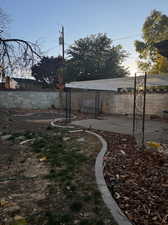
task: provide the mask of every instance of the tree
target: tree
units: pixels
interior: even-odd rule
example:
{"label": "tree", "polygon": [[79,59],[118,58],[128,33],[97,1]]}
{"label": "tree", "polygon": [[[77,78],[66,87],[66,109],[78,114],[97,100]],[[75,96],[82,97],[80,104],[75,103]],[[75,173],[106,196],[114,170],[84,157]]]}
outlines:
{"label": "tree", "polygon": [[32,71],[32,76],[37,80],[41,82],[46,86],[51,85],[53,85],[59,82],[59,78],[60,70],[62,67],[63,62],[62,57],[43,57],[37,64],[33,65],[31,69]]}
{"label": "tree", "polygon": [[120,45],[112,46],[112,39],[108,38],[106,34],[99,34],[79,39],[72,45],[71,45],[67,51],[69,58],[66,63],[65,74],[66,80],[87,80],[104,79],[117,77],[121,77],[125,76],[128,72],[123,68],[122,63],[124,59],[127,55]]}
{"label": "tree", "polygon": [[40,49],[37,43],[32,43],[25,40],[20,39],[16,38],[8,38],[7,39],[6,34],[8,23],[8,17],[0,7],[0,66],[2,78],[7,74],[8,75],[13,75],[13,72],[28,68],[34,64],[40,57],[41,59],[40,53]]}
{"label": "tree", "polygon": [[149,72],[155,74],[153,73],[165,74],[163,73],[168,73],[168,61],[167,59],[160,55],[155,46],[155,44],[161,41],[166,40],[168,39],[168,16],[167,16],[159,11],[155,10],[153,10],[150,15],[146,19],[143,25],[142,31],[143,33],[143,41],[140,41],[136,40],[135,42],[135,46],[136,50],[139,54],[139,56],[140,60],[138,64],[140,69],[143,71]]}
{"label": "tree", "polygon": [[164,57],[168,58],[168,40],[165,40],[161,41],[157,43],[154,45],[157,49],[160,55],[164,56]]}

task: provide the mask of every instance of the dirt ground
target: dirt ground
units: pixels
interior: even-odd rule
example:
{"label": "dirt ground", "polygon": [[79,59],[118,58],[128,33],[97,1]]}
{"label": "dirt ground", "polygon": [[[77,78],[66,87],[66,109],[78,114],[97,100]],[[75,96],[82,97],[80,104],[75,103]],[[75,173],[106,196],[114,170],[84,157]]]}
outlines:
{"label": "dirt ground", "polygon": [[[99,142],[96,138],[85,133],[69,133],[66,129],[62,130],[49,126],[50,120],[66,116],[63,112],[54,110],[46,111],[13,111],[1,110],[0,115],[0,225],[76,225],[115,225],[113,219],[103,203],[95,182],[94,168],[95,160],[101,146]],[[128,133],[128,121],[122,122],[123,118],[107,117],[100,116],[99,120],[90,119],[89,115],[83,114],[81,115],[77,114],[74,124],[80,125],[85,127],[99,129],[94,131],[99,133],[104,136],[108,143],[108,151],[104,159],[104,175],[109,189],[123,211],[134,225],[167,225],[168,221],[167,202],[168,197],[167,192],[168,183],[167,162],[168,152],[167,145],[161,145],[162,151],[158,151],[154,149],[139,150],[134,139],[129,134],[124,134],[122,127],[125,126],[126,133]],[[167,121],[161,121],[155,120],[149,121],[147,130],[149,140],[153,139],[167,143]],[[154,128],[154,132],[149,131]],[[30,141],[25,143],[25,139]]]}
{"label": "dirt ground", "polygon": [[[102,200],[95,181],[94,169],[95,159],[99,151],[101,146],[98,140],[94,137],[88,134],[80,133],[82,134],[69,133],[49,126],[49,121],[53,118],[60,117],[61,113],[55,111],[49,112],[37,112],[36,115],[26,111],[1,111],[0,114],[0,203],[0,225],[63,225],[91,225],[115,225],[109,212],[106,208]],[[24,140],[30,140],[27,142]]]}

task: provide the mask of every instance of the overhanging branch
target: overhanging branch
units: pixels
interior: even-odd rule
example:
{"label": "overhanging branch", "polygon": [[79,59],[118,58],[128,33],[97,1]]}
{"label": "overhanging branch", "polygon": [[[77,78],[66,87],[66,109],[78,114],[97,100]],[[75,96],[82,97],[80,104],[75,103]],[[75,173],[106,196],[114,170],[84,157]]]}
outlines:
{"label": "overhanging branch", "polygon": [[0,63],[1,67],[6,68],[9,70],[13,71],[14,67],[15,69],[22,68],[26,69],[29,65],[32,66],[35,62],[35,60],[42,59],[42,56],[37,52],[37,48],[39,51],[39,46],[36,44],[30,43],[27,41],[20,39],[15,38],[7,39],[0,37]]}

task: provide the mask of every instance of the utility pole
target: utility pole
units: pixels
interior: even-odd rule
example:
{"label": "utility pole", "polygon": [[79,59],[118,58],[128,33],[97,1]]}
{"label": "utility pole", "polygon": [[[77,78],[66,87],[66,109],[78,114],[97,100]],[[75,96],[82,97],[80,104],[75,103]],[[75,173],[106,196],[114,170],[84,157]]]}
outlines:
{"label": "utility pole", "polygon": [[65,52],[64,45],[64,27],[62,25],[62,51],[63,63],[64,65],[64,50]]}
{"label": "utility pole", "polygon": [[59,45],[63,46],[62,47],[62,67],[59,77],[59,83],[61,89],[63,85],[64,75],[64,59],[65,61],[64,56],[64,51],[65,53],[64,44],[64,28],[62,25],[62,30],[60,32],[59,41]]}
{"label": "utility pole", "polygon": [[62,53],[63,63],[64,61],[64,51],[65,53],[64,44],[64,28],[62,25],[62,29],[60,33],[59,41],[59,45],[63,46],[62,47]]}
{"label": "utility pole", "polygon": [[60,100],[60,108],[62,109],[64,108],[63,99],[63,94],[62,92],[64,88],[64,59],[65,61],[64,56],[64,51],[65,53],[64,44],[64,28],[62,25],[62,29],[60,33],[59,41],[59,45],[63,46],[62,47],[62,67],[60,73],[58,77],[59,83],[59,88],[60,92],[59,90]]}

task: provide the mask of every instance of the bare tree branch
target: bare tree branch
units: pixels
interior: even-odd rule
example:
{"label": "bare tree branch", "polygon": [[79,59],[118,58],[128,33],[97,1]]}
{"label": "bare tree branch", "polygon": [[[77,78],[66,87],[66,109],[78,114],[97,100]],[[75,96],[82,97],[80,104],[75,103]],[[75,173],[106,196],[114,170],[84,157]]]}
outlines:
{"label": "bare tree branch", "polygon": [[[40,52],[39,46],[36,44],[30,43],[24,40],[20,39],[13,38],[11,39],[5,39],[1,37],[0,38],[0,66],[8,70],[9,71],[10,70],[11,72],[15,69],[21,68],[24,69],[27,67],[31,66],[39,60],[37,59],[41,59],[43,57],[38,53],[39,52]],[[37,48],[38,50],[38,52],[37,53]]]}
{"label": "bare tree branch", "polygon": [[6,42],[4,43],[11,42],[9,43],[14,42],[15,42],[19,44],[20,43],[24,43],[27,47],[28,48],[32,51],[31,52],[40,58],[43,58],[36,52],[35,52],[31,45],[31,43],[30,45],[27,41],[20,39],[4,39],[0,38],[0,43],[3,42],[3,43]]}

